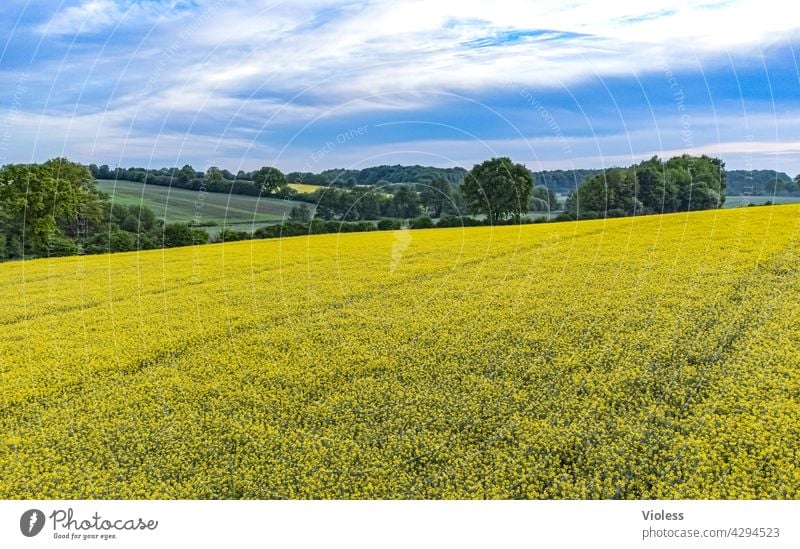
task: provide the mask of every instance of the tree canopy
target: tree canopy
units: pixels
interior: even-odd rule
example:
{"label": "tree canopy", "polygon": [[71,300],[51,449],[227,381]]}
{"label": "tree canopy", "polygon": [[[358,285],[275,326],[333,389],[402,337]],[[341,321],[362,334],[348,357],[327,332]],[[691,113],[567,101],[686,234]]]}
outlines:
{"label": "tree canopy", "polygon": [[565,209],[574,218],[593,218],[708,209],[721,207],[725,200],[726,174],[722,160],[704,155],[698,157],[684,154],[664,161],[655,156],[650,159],[626,168],[611,168],[587,178],[566,200]]}
{"label": "tree canopy", "polygon": [[419,191],[420,199],[431,215],[436,218],[440,217],[445,210],[451,203],[451,186],[444,177],[438,175],[429,183],[419,185],[422,187]]}
{"label": "tree canopy", "polygon": [[263,193],[268,195],[273,193],[280,188],[286,186],[287,182],[283,173],[276,168],[269,166],[265,166],[253,173],[253,181],[255,184]]}
{"label": "tree canopy", "polygon": [[520,216],[527,213],[529,198],[534,185],[533,175],[524,165],[513,163],[509,157],[501,157],[488,160],[474,166],[464,179],[461,188],[469,213],[486,214],[489,224],[516,216]]}
{"label": "tree canopy", "polygon": [[0,169],[0,232],[4,235],[6,254],[12,257],[21,257],[26,254],[47,255],[64,255],[72,252],[76,245],[69,238],[76,236],[83,224],[96,221],[102,217],[102,194],[95,189],[93,177],[86,167],[70,162],[64,158],[56,158],[41,164],[10,164]]}

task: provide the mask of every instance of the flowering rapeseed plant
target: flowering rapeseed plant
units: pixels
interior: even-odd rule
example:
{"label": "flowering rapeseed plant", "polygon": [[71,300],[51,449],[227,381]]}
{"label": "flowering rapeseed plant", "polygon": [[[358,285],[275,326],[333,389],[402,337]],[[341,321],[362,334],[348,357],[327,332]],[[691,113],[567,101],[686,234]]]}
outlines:
{"label": "flowering rapeseed plant", "polygon": [[800,498],[800,318],[797,205],[554,224],[414,231],[400,254],[393,232],[326,235],[109,255],[0,264],[0,498]]}

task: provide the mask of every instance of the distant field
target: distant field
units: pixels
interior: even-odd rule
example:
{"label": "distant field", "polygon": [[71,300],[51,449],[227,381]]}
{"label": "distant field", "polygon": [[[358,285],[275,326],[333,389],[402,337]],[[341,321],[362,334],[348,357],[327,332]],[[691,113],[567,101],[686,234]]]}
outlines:
{"label": "distant field", "polygon": [[213,222],[219,225],[247,224],[259,226],[265,223],[280,221],[283,217],[288,215],[292,207],[300,202],[240,195],[230,195],[223,193],[200,193],[196,191],[152,185],[144,185],[137,182],[105,180],[97,180],[97,188],[109,194],[115,203],[124,205],[141,204],[152,209],[158,217],[169,223],[185,223],[197,218],[203,223]]}
{"label": "distant field", "polygon": [[299,183],[290,183],[288,186],[298,192],[303,193],[309,193],[309,194],[314,192],[318,189],[322,188],[322,186]]}
{"label": "distant field", "polygon": [[734,195],[732,196],[727,196],[725,201],[724,208],[731,208],[745,206],[748,204],[762,205],[766,202],[771,202],[774,204],[781,204],[800,203],[800,196],[742,196]]}

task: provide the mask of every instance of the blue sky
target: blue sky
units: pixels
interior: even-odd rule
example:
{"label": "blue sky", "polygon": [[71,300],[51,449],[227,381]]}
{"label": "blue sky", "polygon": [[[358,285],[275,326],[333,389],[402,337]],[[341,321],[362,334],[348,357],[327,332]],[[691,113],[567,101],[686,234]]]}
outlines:
{"label": "blue sky", "polygon": [[402,163],[467,167],[492,156],[508,155],[534,169],[597,167],[628,164],[656,154],[666,157],[683,152],[721,156],[731,169],[773,169],[800,174],[800,73],[797,62],[800,22],[785,12],[785,3],[758,1],[648,1],[627,3],[572,1],[391,1],[367,2],[224,0],[5,0],[0,9],[0,163],[40,161],[60,154],[84,163],[155,167],[191,164],[200,170],[212,165],[246,171],[269,163],[287,171]]}

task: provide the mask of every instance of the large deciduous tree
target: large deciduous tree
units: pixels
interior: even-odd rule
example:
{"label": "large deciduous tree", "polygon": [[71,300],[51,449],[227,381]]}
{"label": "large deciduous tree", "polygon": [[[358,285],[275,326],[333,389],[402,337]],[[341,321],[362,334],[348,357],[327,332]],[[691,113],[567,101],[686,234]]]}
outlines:
{"label": "large deciduous tree", "polygon": [[5,165],[0,172],[0,231],[4,234],[8,257],[23,257],[27,254],[42,255],[61,255],[74,252],[75,243],[68,238],[78,236],[82,226],[100,219],[103,215],[102,194],[96,190],[91,172],[87,167],[71,162],[64,158],[56,158],[41,164],[22,165]]}
{"label": "large deciduous tree", "polygon": [[260,188],[263,193],[268,195],[273,193],[287,184],[286,178],[282,172],[276,168],[269,166],[265,166],[253,173],[253,181],[258,188]]}
{"label": "large deciduous tree", "polygon": [[461,188],[467,207],[471,213],[485,214],[490,224],[512,217],[520,216],[527,212],[529,199],[534,183],[532,174],[523,164],[515,164],[507,157],[500,157],[491,159],[474,166],[464,179]]}

